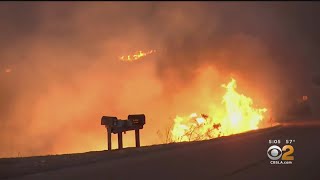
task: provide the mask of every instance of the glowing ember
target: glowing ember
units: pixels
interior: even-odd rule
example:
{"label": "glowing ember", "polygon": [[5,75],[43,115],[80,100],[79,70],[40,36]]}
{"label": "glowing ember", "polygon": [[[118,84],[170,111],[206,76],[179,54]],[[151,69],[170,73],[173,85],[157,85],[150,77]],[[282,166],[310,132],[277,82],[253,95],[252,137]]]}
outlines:
{"label": "glowing ember", "polygon": [[7,69],[6,67],[5,72],[8,73],[12,72],[12,69],[8,68]]}
{"label": "glowing ember", "polygon": [[118,58],[122,61],[131,62],[139,59],[155,52],[156,52],[155,50],[151,50],[147,52],[139,51],[138,51],[134,54],[133,55],[121,56]]}
{"label": "glowing ember", "polygon": [[303,96],[302,99],[303,101],[307,101],[308,100],[308,96]]}
{"label": "glowing ember", "polygon": [[236,92],[236,82],[233,78],[227,85],[223,85],[221,86],[227,90],[223,97],[222,103],[224,108],[221,110],[214,110],[208,115],[192,113],[189,117],[183,117],[177,116],[174,121],[174,125],[171,131],[171,140],[175,142],[188,141],[192,141],[210,139],[217,137],[230,135],[256,129],[258,128],[258,124],[264,119],[263,114],[268,110],[264,108],[259,109],[252,107],[253,103],[252,99]]}

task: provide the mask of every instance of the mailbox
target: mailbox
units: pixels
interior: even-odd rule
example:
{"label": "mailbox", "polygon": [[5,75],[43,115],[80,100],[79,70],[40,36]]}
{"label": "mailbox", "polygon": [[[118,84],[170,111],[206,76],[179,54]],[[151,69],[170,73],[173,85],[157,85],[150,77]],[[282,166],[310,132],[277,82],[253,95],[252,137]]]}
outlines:
{"label": "mailbox", "polygon": [[140,139],[139,130],[142,129],[146,121],[145,115],[143,114],[135,114],[131,115],[128,115],[128,119],[126,120],[122,120],[112,116],[103,116],[101,119],[101,125],[103,125],[106,127],[108,134],[108,150],[111,150],[111,133],[116,134],[118,134],[118,145],[119,149],[122,149],[123,145],[122,140],[122,132],[130,131],[131,130],[135,130],[136,147],[140,147]]}
{"label": "mailbox", "polygon": [[101,119],[101,125],[111,126],[116,123],[117,119],[118,121],[117,117],[103,116]]}
{"label": "mailbox", "polygon": [[145,115],[143,114],[139,114],[137,115],[129,115],[128,117],[128,121],[129,121],[134,125],[142,125],[142,127],[145,123]]}

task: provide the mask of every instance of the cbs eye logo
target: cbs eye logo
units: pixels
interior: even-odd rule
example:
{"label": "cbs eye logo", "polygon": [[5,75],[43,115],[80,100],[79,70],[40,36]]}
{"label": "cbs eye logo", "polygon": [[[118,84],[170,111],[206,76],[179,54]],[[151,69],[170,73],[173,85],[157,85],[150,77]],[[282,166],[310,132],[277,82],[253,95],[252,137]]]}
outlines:
{"label": "cbs eye logo", "polygon": [[294,160],[294,156],[292,155],[294,151],[294,150],[293,146],[289,145],[284,145],[282,149],[278,146],[277,145],[273,145],[268,148],[267,154],[269,158],[269,159],[274,160],[279,160],[281,157],[281,160],[286,160],[291,161],[289,160]]}

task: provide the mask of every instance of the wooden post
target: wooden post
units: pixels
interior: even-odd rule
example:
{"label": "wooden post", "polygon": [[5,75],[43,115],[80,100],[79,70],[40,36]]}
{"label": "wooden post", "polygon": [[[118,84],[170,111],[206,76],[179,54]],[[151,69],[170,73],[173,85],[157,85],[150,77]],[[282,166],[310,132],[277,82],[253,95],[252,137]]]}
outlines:
{"label": "wooden post", "polygon": [[119,132],[118,135],[118,149],[122,149],[123,147],[122,134],[122,132]]}
{"label": "wooden post", "polygon": [[111,137],[111,132],[109,131],[107,132],[108,136],[107,134],[108,138],[107,136],[108,142],[108,150],[112,150],[112,146]]}
{"label": "wooden post", "polygon": [[135,135],[136,147],[140,147],[140,142],[139,129],[136,129],[135,131]]}

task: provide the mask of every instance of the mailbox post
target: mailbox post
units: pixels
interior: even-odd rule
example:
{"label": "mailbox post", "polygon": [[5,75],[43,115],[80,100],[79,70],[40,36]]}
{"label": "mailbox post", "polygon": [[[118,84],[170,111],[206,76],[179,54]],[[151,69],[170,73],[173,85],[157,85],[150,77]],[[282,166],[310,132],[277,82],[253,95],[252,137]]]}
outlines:
{"label": "mailbox post", "polygon": [[135,131],[135,135],[136,147],[140,147],[140,140],[139,129],[138,129],[136,130]]}
{"label": "mailbox post", "polygon": [[122,132],[130,131],[131,130],[135,130],[135,137],[136,147],[140,147],[140,136],[139,131],[141,128],[142,130],[145,123],[145,115],[143,114],[136,114],[132,115],[129,115],[127,120],[121,120],[116,118],[118,117],[103,116],[101,119],[101,125],[103,125],[106,127],[107,131],[108,146],[108,150],[112,150],[111,134],[118,134],[118,149],[122,149],[123,147],[123,141]]}
{"label": "mailbox post", "polygon": [[122,132],[119,132],[118,135],[118,149],[122,149],[123,147],[123,141],[122,136]]}
{"label": "mailbox post", "polygon": [[108,131],[107,134],[108,138],[107,136],[108,140],[107,144],[108,142],[108,150],[111,150],[112,148],[111,136],[111,132]]}

